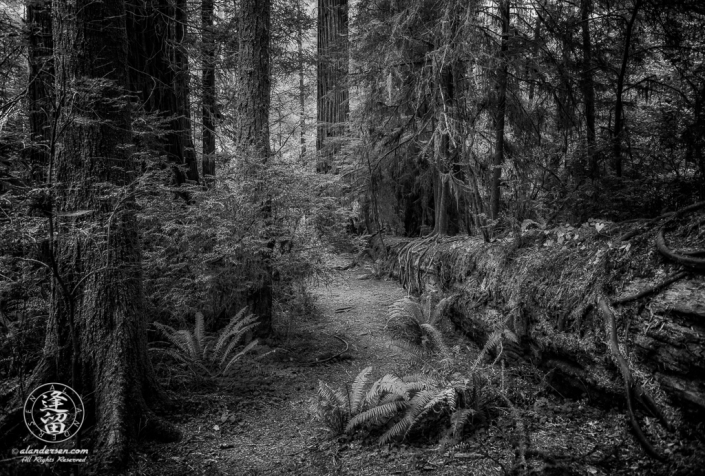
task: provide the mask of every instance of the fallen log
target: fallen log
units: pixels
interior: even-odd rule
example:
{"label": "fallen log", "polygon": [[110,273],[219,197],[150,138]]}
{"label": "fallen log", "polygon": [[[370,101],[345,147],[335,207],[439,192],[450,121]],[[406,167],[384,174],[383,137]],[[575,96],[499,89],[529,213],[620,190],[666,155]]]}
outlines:
{"label": "fallen log", "polygon": [[[389,272],[397,277],[412,294],[439,292],[454,297],[446,314],[456,327],[482,347],[493,332],[509,328],[521,341],[502,357],[510,364],[529,362],[547,371],[551,377],[551,385],[567,396],[587,397],[594,402],[628,409],[632,399],[672,430],[685,420],[702,421],[705,415],[705,278],[697,273],[684,271],[662,256],[654,244],[658,231],[653,230],[640,234],[625,244],[617,238],[625,233],[624,223],[598,227],[588,226],[531,232],[488,243],[473,237],[428,237],[418,240],[387,240]],[[605,319],[599,303],[602,296],[603,302],[621,306],[618,319],[613,318],[615,333],[620,328],[628,338],[622,338],[631,350],[628,359],[633,375],[648,376],[648,393],[640,386],[633,386],[628,400],[624,398],[625,381],[610,341],[605,340]],[[512,347],[511,343],[504,343],[505,350]],[[669,214],[672,221],[679,214]]]}

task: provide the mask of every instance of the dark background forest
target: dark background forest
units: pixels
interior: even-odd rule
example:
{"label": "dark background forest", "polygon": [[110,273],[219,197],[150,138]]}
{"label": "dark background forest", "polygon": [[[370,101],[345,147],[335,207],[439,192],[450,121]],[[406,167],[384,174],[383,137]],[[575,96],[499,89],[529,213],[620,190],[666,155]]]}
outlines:
{"label": "dark background forest", "polygon": [[[420,371],[373,380],[361,364],[340,393],[321,381],[313,414],[337,437],[380,436],[383,444],[406,442],[444,427],[454,445],[473,438],[470,425],[494,427],[500,413],[513,423],[505,461],[482,452],[504,474],[584,474],[588,459],[600,474],[638,474],[602,447],[573,460],[533,448],[526,419],[543,393],[527,398],[518,381],[550,386],[540,392],[620,411],[638,457],[654,462],[639,474],[697,474],[702,457],[705,404],[705,282],[705,6],[697,0],[260,0],[0,0],[0,346],[0,439],[4,447],[29,445],[21,409],[30,390],[46,382],[64,382],[86,397],[87,424],[73,443],[92,450],[91,464],[80,466],[13,465],[14,457],[2,454],[13,472],[122,472],[142,440],[181,441],[185,430],[170,420],[180,396],[170,375],[215,395],[252,359],[268,363],[295,326],[317,313],[316,289],[336,275],[367,264],[371,279],[398,278],[408,295],[390,306],[383,329],[418,361]],[[450,343],[461,337],[474,344],[475,354],[462,357]],[[346,355],[335,352],[315,361],[336,362]],[[332,344],[351,342],[337,333]],[[331,264],[344,255],[348,265]]]}

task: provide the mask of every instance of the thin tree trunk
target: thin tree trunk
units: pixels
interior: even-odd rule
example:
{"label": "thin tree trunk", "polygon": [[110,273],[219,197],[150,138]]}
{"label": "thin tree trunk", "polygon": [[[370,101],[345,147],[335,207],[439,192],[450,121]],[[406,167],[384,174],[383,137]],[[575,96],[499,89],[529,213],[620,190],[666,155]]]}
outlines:
{"label": "thin tree trunk", "polygon": [[[300,122],[300,157],[303,161],[305,157],[306,151],[306,144],[305,135],[306,129],[305,106],[305,79],[303,47],[303,32],[300,24],[297,33],[297,42],[299,74],[299,94]],[[301,0],[298,0],[297,7],[299,11],[299,15],[301,15]]]}
{"label": "thin tree trunk", "polygon": [[203,64],[202,79],[202,139],[203,173],[204,177],[215,177],[215,153],[216,147],[215,138],[215,41],[213,29],[214,5],[214,0],[202,0],[201,6],[202,22],[202,60]]}
{"label": "thin tree trunk", "polygon": [[332,158],[340,149],[335,139],[343,135],[345,131],[344,123],[348,120],[349,106],[348,102],[349,96],[347,83],[348,63],[348,0],[318,0],[318,34],[317,51],[318,55],[317,76],[317,151],[319,155],[317,167],[317,172],[326,173],[333,169]]}
{"label": "thin tree trunk", "polygon": [[587,152],[588,158],[589,174],[592,179],[596,179],[598,175],[598,167],[595,146],[595,102],[594,85],[592,69],[592,47],[589,24],[589,15],[592,8],[592,0],[581,0],[581,21],[583,60],[582,71],[582,82],[581,82],[585,111],[585,115],[587,131]]}
{"label": "thin tree trunk", "polygon": [[132,141],[130,103],[122,99],[128,87],[127,66],[127,42],[124,1],[98,2],[91,0],[54,0],[53,18],[62,20],[54,23],[56,90],[66,88],[68,104],[61,110],[59,143],[52,176],[54,212],[49,225],[55,236],[52,240],[53,295],[43,359],[34,374],[35,382],[56,381],[69,384],[84,397],[88,417],[94,420],[92,443],[98,473],[118,467],[125,462],[129,445],[141,430],[153,431],[171,439],[178,437],[177,432],[154,417],[148,405],[157,404],[161,395],[147,355],[145,314],[143,308],[141,254],[135,204],[131,189],[136,169],[129,148]]}
{"label": "thin tree trunk", "polygon": [[29,118],[31,144],[29,148],[29,162],[32,169],[31,176],[38,181],[43,181],[45,177],[45,169],[49,162],[51,133],[51,118],[53,114],[53,103],[52,105],[54,75],[51,0],[44,0],[40,2],[31,3],[27,5],[27,23],[30,29],[28,53],[29,65],[29,83],[28,88]]}
{"label": "thin tree trunk", "polygon": [[176,76],[174,86],[177,97],[178,128],[177,133],[179,137],[183,154],[183,161],[186,167],[186,175],[189,180],[197,182],[199,178],[197,158],[192,137],[190,107],[189,68],[187,51],[185,45],[185,38],[188,21],[187,6],[186,0],[175,0],[175,13],[174,18],[175,38],[175,60]]}
{"label": "thin tree trunk", "polygon": [[[261,205],[261,212],[265,230],[271,225],[271,202],[264,189],[266,166],[270,155],[269,134],[270,87],[270,16],[271,8],[269,0],[242,0],[240,5],[239,30],[239,86],[241,91],[237,107],[238,120],[235,137],[238,155],[244,163],[249,163],[250,174],[257,183],[254,199]],[[250,310],[261,319],[256,333],[259,337],[271,335],[272,301],[271,247],[262,252],[260,263],[261,268],[260,279],[253,289],[248,298]]]}
{"label": "thin tree trunk", "polygon": [[613,145],[614,165],[615,173],[618,177],[622,177],[622,161],[621,146],[623,127],[623,92],[625,79],[627,74],[629,55],[632,33],[639,9],[641,6],[641,0],[636,0],[633,7],[632,14],[627,24],[625,35],[625,40],[621,66],[618,77],[617,84],[615,110],[615,119],[613,141]]}
{"label": "thin tree trunk", "polygon": [[493,220],[498,218],[500,205],[500,182],[502,169],[501,168],[504,161],[504,144],[506,101],[507,78],[508,70],[507,57],[509,36],[510,16],[510,4],[509,0],[501,0],[499,6],[502,22],[501,31],[502,37],[497,69],[496,72],[496,106],[494,123],[495,133],[495,151],[493,163],[491,186],[490,213]]}

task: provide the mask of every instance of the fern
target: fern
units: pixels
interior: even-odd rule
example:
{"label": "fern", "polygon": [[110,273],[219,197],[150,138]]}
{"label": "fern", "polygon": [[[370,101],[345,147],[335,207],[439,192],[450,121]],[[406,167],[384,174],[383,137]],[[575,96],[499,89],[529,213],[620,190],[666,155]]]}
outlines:
{"label": "fern", "polygon": [[150,352],[157,353],[170,356],[180,362],[185,363],[197,378],[223,376],[229,374],[233,365],[249,352],[256,347],[258,341],[254,340],[238,351],[238,347],[249,331],[257,325],[257,319],[253,314],[245,316],[246,306],[237,313],[215,339],[206,335],[203,313],[196,312],[193,331],[189,330],[176,330],[170,326],[155,322],[154,324],[172,345],[173,349],[150,348]]}
{"label": "fern", "polygon": [[506,338],[514,343],[518,343],[518,338],[514,333],[507,329],[496,330],[491,334],[478,355],[473,365],[472,370],[474,372],[476,368],[482,361],[486,354],[496,348],[500,349],[497,356],[497,360],[501,355],[501,346],[503,338]]}
{"label": "fern", "polygon": [[451,355],[440,331],[438,325],[449,302],[450,297],[440,301],[434,308],[431,299],[427,299],[426,310],[422,304],[407,297],[394,302],[389,309],[389,317],[387,321],[387,326],[398,346],[422,358],[428,354],[439,353],[445,358]]}

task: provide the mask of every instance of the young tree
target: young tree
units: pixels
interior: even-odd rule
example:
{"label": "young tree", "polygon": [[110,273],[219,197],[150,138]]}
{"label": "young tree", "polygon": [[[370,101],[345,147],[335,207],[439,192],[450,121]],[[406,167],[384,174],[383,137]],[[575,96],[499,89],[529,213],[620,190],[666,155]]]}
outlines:
{"label": "young tree", "polygon": [[143,431],[171,439],[178,437],[177,431],[154,416],[151,408],[159,402],[161,394],[147,355],[145,314],[143,309],[141,255],[134,196],[131,184],[137,175],[130,150],[131,132],[127,48],[124,1],[98,2],[91,0],[58,0],[53,2],[54,61],[57,76],[55,87],[65,98],[60,111],[56,153],[51,159],[51,214],[49,218],[50,248],[48,263],[53,275],[53,297],[43,357],[33,375],[33,384],[55,381],[67,383],[83,396],[88,419],[94,424],[93,449],[98,467],[114,468],[124,462],[130,441]]}
{"label": "young tree", "polygon": [[[270,83],[270,48],[271,6],[269,0],[242,0],[240,4],[239,27],[239,84],[240,92],[236,108],[237,120],[234,140],[238,156],[243,163],[247,178],[256,182],[254,199],[261,204],[261,214],[266,229],[271,218],[271,203],[264,190],[265,174],[270,154],[269,135]],[[252,292],[248,299],[251,311],[260,318],[257,335],[266,336],[271,333],[272,301],[272,272],[270,260],[271,247],[262,248],[258,283],[253,283]]]}
{"label": "young tree", "polygon": [[349,105],[349,95],[347,83],[348,67],[348,0],[318,0],[318,30],[317,51],[318,55],[317,74],[317,138],[316,147],[320,157],[317,166],[317,172],[326,173],[332,169],[331,158],[340,149],[335,139],[341,137],[345,132],[344,123],[348,121]]}

